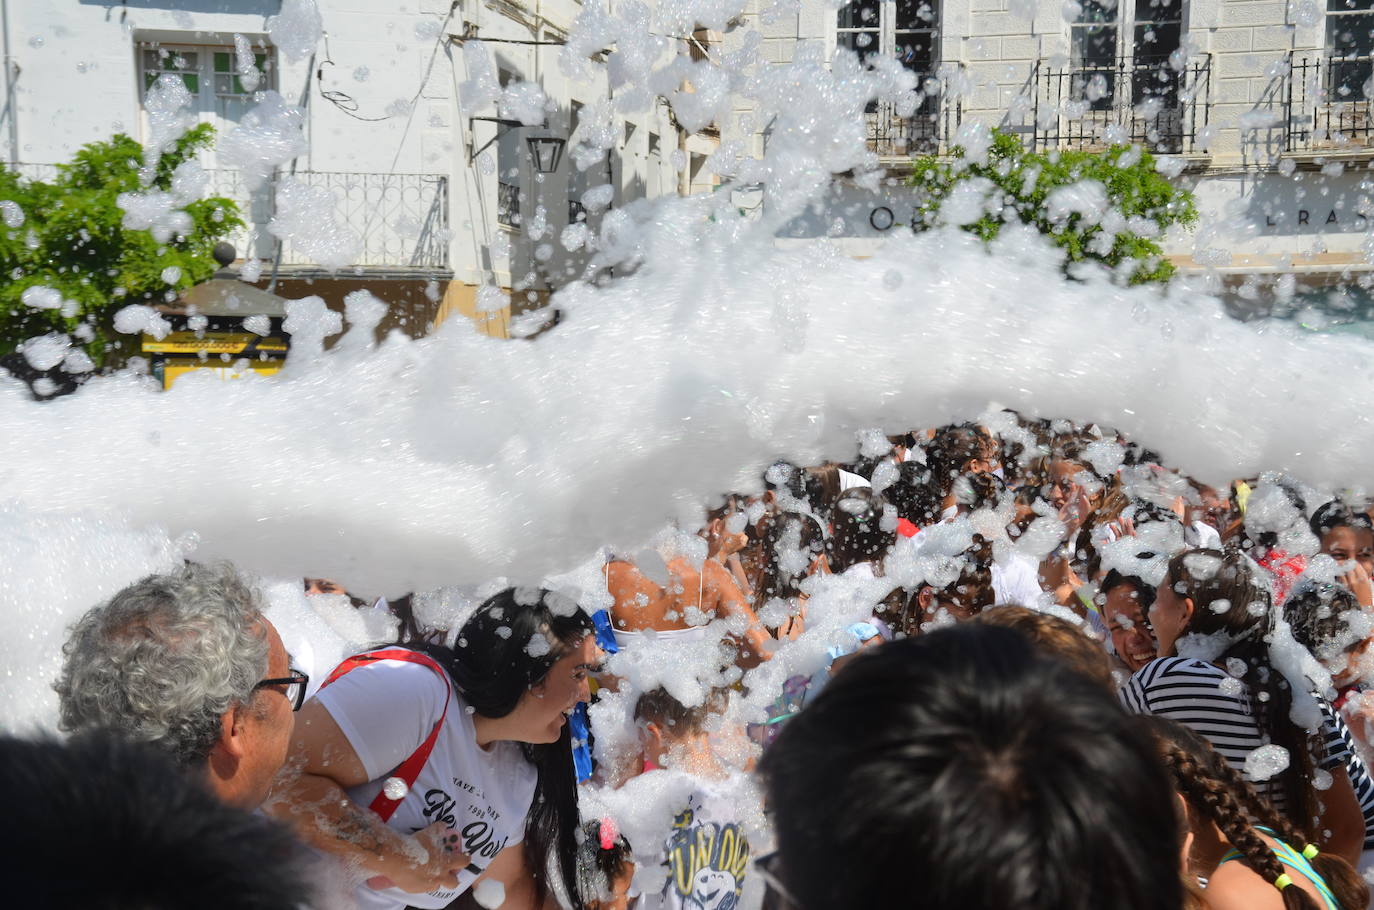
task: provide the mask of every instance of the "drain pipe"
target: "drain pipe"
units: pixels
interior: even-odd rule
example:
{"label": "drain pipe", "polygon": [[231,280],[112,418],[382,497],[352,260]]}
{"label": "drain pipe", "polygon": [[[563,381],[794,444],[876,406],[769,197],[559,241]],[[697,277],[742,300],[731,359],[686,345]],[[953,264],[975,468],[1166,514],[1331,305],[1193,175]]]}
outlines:
{"label": "drain pipe", "polygon": [[5,85],[6,105],[8,109],[8,127],[10,150],[9,161],[12,166],[19,162],[19,150],[16,96],[14,83],[18,68],[11,55],[8,0],[0,0],[0,31],[2,35],[3,64],[5,72]]}

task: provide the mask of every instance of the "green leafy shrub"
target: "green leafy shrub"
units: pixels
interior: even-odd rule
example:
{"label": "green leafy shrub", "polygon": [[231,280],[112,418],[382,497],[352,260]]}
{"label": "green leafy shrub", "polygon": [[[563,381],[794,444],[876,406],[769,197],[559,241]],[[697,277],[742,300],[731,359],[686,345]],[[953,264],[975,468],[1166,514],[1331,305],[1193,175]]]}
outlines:
{"label": "green leafy shrub", "polygon": [[[57,176],[50,182],[24,180],[14,171],[0,165],[0,272],[0,355],[11,351],[27,338],[56,331],[73,335],[97,364],[102,362],[113,335],[113,314],[129,303],[160,304],[180,291],[208,279],[219,267],[210,254],[216,242],[244,224],[234,201],[221,197],[202,199],[183,206],[191,224],[187,232],[160,243],[149,230],[124,227],[125,213],[116,202],[122,192],[171,191],[174,169],[214,141],[213,126],[203,123],[187,131],[157,162],[149,186],[139,180],[145,149],[123,133],[83,147],[69,164],[57,165]],[[60,309],[38,309],[24,303],[24,291],[35,287],[50,288],[68,302]],[[170,285],[164,278],[165,269],[178,268],[179,276]]]}
{"label": "green leafy shrub", "polygon": [[[1168,281],[1176,269],[1165,259],[1158,239],[1173,225],[1192,226],[1199,217],[1192,192],[1175,186],[1157,170],[1155,157],[1137,146],[1117,145],[1101,151],[1072,150],[1036,152],[1026,150],[1016,136],[994,129],[985,158],[977,160],[958,147],[950,157],[917,157],[910,183],[919,193],[916,230],[942,223],[941,210],[962,182],[979,181],[962,189],[985,190],[985,200],[976,218],[959,218],[962,227],[987,241],[996,237],[1005,224],[1017,222],[1034,226],[1066,252],[1066,268],[1077,262],[1096,261],[1126,273],[1131,284]],[[1102,213],[1067,211],[1063,202],[1085,183],[1106,202],[1105,209],[1111,212],[1104,228]]]}

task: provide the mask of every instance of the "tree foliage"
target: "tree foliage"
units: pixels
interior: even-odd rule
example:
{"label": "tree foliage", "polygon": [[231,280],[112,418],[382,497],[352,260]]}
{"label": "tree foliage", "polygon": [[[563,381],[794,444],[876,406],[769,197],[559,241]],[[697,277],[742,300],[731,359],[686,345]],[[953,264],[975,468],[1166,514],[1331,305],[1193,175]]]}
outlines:
{"label": "tree foliage", "polygon": [[[218,197],[196,200],[177,207],[189,217],[181,232],[160,243],[148,229],[126,227],[126,214],[119,204],[120,193],[172,192],[174,171],[214,141],[213,126],[203,123],[187,131],[144,173],[144,147],[124,134],[84,146],[70,163],[58,165],[52,182],[24,179],[15,171],[0,165],[0,270],[8,280],[0,284],[0,354],[10,351],[27,338],[56,331],[73,335],[99,364],[104,356],[115,312],[132,303],[158,304],[171,300],[180,291],[210,278],[218,266],[210,254],[216,242],[243,224],[234,201]],[[32,288],[52,289],[65,301],[59,308],[38,308],[25,302],[25,292]],[[164,276],[176,274],[175,281],[169,283]]]}
{"label": "tree foliage", "polygon": [[1156,158],[1138,146],[1118,145],[1102,151],[1067,150],[1044,153],[1026,150],[1016,136],[994,129],[984,156],[957,147],[949,158],[925,157],[915,159],[911,185],[920,191],[916,228],[952,222],[986,240],[994,239],[1008,222],[1033,225],[1066,252],[1066,269],[1078,262],[1096,261],[1115,269],[1134,284],[1168,281],[1176,269],[1165,259],[1158,239],[1173,225],[1192,226],[1198,216],[1193,193],[1173,185],[1156,168]]}

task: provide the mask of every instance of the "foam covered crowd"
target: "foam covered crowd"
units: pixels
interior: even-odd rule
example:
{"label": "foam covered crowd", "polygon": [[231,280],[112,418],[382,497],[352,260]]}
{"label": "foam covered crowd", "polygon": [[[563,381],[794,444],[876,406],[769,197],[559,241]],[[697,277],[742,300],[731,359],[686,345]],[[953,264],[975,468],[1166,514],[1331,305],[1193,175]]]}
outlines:
{"label": "foam covered crowd", "polygon": [[295,592],[310,607],[281,612],[247,568],[207,561],[139,580],[89,611],[68,631],[57,688],[63,737],[0,739],[0,777],[15,818],[0,836],[0,852],[24,872],[39,906],[164,907],[805,908],[908,906],[939,908],[1368,908],[1374,857],[1373,696],[1364,690],[1374,675],[1374,512],[1362,489],[1313,489],[1294,477],[1190,478],[1112,429],[995,410],[972,422],[890,436],[867,431],[847,463],[769,465],[753,488],[720,497],[695,528],[673,524],[633,553],[606,549],[585,565],[537,585],[491,583],[390,598],[348,589],[348,579],[306,578]]}

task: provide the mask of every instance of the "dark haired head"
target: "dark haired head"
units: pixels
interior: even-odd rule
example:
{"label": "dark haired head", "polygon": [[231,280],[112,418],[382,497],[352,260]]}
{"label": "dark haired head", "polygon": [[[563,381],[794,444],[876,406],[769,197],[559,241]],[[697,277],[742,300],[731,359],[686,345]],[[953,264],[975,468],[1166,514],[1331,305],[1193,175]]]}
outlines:
{"label": "dark haired head", "polygon": [[577,863],[579,891],[597,905],[608,906],[614,902],[616,893],[627,886],[627,880],[634,870],[631,846],[614,826],[610,819],[592,819],[582,825],[578,839],[579,843]]}
{"label": "dark haired head", "polygon": [[452,649],[430,646],[423,648],[447,668],[467,704],[483,717],[498,718],[508,715],[527,691],[546,676],[553,664],[595,630],[591,618],[571,600],[553,592],[532,588],[509,588],[489,598],[472,614],[459,631]]}
{"label": "dark haired head", "polygon": [[882,511],[887,502],[868,487],[858,487],[844,492],[835,503],[832,513],[832,539],[827,543],[831,571],[842,572],[861,562],[880,562],[895,541],[895,533],[881,529]]}
{"label": "dark haired head", "polygon": [[[1271,485],[1278,490],[1299,515],[1306,515],[1306,501],[1299,488],[1293,480],[1285,476],[1262,477],[1256,488],[1256,500],[1263,494],[1265,485]],[[1248,520],[1244,529],[1247,536],[1253,537],[1253,543],[1266,550],[1278,548],[1280,539],[1278,532],[1271,530],[1252,532]]]}
{"label": "dark haired head", "polygon": [[774,598],[790,599],[801,595],[800,584],[808,575],[808,571],[813,561],[825,551],[825,542],[823,532],[819,524],[812,516],[794,512],[783,512],[768,522],[763,535],[762,554],[764,562],[756,601],[761,607]]}
{"label": "dark haired head", "polygon": [[302,873],[303,858],[288,828],[223,803],[160,750],[103,731],[77,735],[66,742],[0,737],[0,792],[7,809],[7,822],[0,833],[0,853],[9,869],[23,876],[24,904],[36,907],[99,908],[103,910],[172,910],[192,906],[214,910],[282,910],[309,905],[311,896]]}
{"label": "dark haired head", "polygon": [[1259,641],[1273,629],[1272,590],[1257,565],[1238,549],[1219,550],[1199,548],[1180,552],[1169,560],[1165,583],[1177,596],[1193,600],[1194,609],[1187,628],[1188,633],[1208,635],[1220,632],[1235,640]]}
{"label": "dark haired head", "polygon": [[1374,530],[1374,523],[1365,512],[1356,510],[1341,500],[1332,500],[1317,509],[1310,519],[1312,533],[1320,539],[1332,530],[1339,527],[1348,527],[1366,530]]}
{"label": "dark haired head", "polygon": [[[927,624],[942,625],[951,621],[962,621],[974,618],[996,602],[996,593],[991,574],[992,544],[979,534],[974,534],[974,544],[964,553],[964,564],[957,579],[939,590],[926,589],[919,592],[915,602],[921,606],[922,628],[930,628]],[[907,635],[918,634],[908,621],[903,621],[903,628]]]}
{"label": "dark haired head", "polygon": [[949,494],[956,478],[965,473],[987,471],[997,452],[997,445],[988,433],[980,427],[970,424],[944,427],[937,431],[927,450],[927,463],[934,474],[935,482],[939,484],[942,497]]}
{"label": "dark haired head", "polygon": [[719,713],[724,709],[726,697],[724,691],[718,690],[711,692],[702,704],[691,708],[685,706],[663,688],[659,687],[638,696],[633,713],[635,719],[656,724],[673,738],[703,733],[709,717],[714,713]]}
{"label": "dark haired head", "polygon": [[1136,594],[1142,612],[1148,611],[1156,597],[1157,589],[1150,585],[1137,575],[1127,575],[1114,568],[1108,571],[1098,588],[1099,596],[1104,597],[1112,590],[1117,587],[1123,585],[1129,586]]}
{"label": "dark haired head", "polygon": [[971,907],[1176,910],[1184,897],[1178,869],[1181,843],[1169,782],[1148,739],[1135,727],[1109,692],[1076,672],[1037,656],[1024,637],[1008,629],[970,623],[880,646],[836,676],[814,702],[789,722],[761,764],[778,835],[781,880],[803,909],[919,906],[933,910],[964,910]]}
{"label": "dark haired head", "polygon": [[837,463],[829,462],[819,466],[806,468],[802,478],[806,499],[814,513],[827,518],[841,493],[840,468]]}
{"label": "dark haired head", "polygon": [[1361,615],[1361,608],[1354,594],[1346,587],[1332,583],[1316,583],[1303,581],[1299,583],[1282,607],[1295,639],[1321,661],[1328,664],[1336,662],[1349,650],[1362,642],[1368,632],[1368,620]]}
{"label": "dark haired head", "polygon": [[[548,675],[551,666],[595,631],[591,618],[567,597],[534,587],[509,588],[486,600],[460,628],[453,649],[425,643],[419,647],[446,668],[467,704],[483,717],[498,718],[510,714],[524,694]],[[537,768],[538,778],[534,800],[527,818],[525,840],[527,861],[542,902],[547,888],[544,871],[548,864],[559,870],[566,891],[580,908],[577,887],[577,794],[569,725],[564,725],[560,739],[550,744],[521,744],[526,756]],[[553,852],[558,860],[555,865],[544,862]]]}
{"label": "dark haired head", "polygon": [[895,508],[899,517],[907,520],[921,528],[935,523],[941,515],[943,495],[932,471],[926,466],[913,460],[898,465],[898,479],[883,490],[883,495]]}
{"label": "dark haired head", "polygon": [[1006,491],[1006,485],[999,477],[990,473],[969,473],[956,478],[952,485],[951,490],[955,497],[956,504],[962,509],[973,511],[985,508],[996,509]]}

